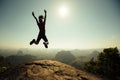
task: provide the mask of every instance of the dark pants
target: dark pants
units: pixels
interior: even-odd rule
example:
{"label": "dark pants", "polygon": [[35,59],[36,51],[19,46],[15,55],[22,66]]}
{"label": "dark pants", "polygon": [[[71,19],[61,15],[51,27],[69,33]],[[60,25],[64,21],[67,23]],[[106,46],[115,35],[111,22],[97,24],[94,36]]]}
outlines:
{"label": "dark pants", "polygon": [[39,43],[42,38],[45,42],[48,42],[48,40],[45,34],[43,34],[39,32],[37,39],[37,41],[36,39],[34,43],[37,44]]}

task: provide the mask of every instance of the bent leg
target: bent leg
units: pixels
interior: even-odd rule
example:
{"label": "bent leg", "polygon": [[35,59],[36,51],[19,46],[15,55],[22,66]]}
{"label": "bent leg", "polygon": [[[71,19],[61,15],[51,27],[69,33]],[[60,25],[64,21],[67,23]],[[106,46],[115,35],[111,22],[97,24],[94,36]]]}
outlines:
{"label": "bent leg", "polygon": [[36,45],[39,44],[40,41],[42,37],[39,32],[36,42],[35,40],[35,43]]}
{"label": "bent leg", "polygon": [[43,43],[46,49],[47,47],[48,49],[48,45],[49,43],[47,37],[45,35],[42,37],[45,42],[43,42]]}
{"label": "bent leg", "polygon": [[42,38],[39,32],[37,39],[38,40],[33,39],[30,43],[31,46],[33,43],[37,45],[41,39]]}
{"label": "bent leg", "polygon": [[43,37],[42,37],[45,42],[48,42],[48,40],[45,34]]}

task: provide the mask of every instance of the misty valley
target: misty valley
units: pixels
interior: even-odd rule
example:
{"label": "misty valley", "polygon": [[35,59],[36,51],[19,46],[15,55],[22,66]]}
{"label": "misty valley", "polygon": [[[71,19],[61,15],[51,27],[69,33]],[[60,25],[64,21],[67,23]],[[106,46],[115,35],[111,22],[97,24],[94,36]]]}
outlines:
{"label": "misty valley", "polygon": [[[76,68],[77,69],[83,70],[100,76],[101,77],[110,77],[112,79],[110,76],[114,73],[117,73],[113,71],[109,74],[106,72],[101,71],[103,70],[110,71],[107,68],[110,67],[110,70],[115,69],[113,68],[119,69],[115,71],[119,72],[120,71],[119,66],[120,68],[120,54],[117,48],[109,48],[107,49],[94,49],[82,50],[76,49],[70,50],[54,49],[46,49],[48,50],[43,49],[39,50],[23,49],[0,49],[0,74],[1,74],[10,69],[13,68],[18,65],[21,64],[32,61],[43,60],[54,60],[59,61],[66,64],[70,65]],[[108,67],[106,68],[100,65],[106,64],[107,58],[108,57],[109,57],[108,60],[110,61],[109,58],[114,61],[111,61],[110,63],[112,64],[108,65],[107,63]],[[119,80],[119,74],[115,76],[117,80],[118,79]],[[114,67],[113,64],[116,64],[116,66]],[[111,55],[114,56],[116,57],[111,57]],[[106,59],[106,61],[104,60],[105,59]],[[117,55],[114,55],[115,54]],[[104,75],[101,75],[102,74]]]}

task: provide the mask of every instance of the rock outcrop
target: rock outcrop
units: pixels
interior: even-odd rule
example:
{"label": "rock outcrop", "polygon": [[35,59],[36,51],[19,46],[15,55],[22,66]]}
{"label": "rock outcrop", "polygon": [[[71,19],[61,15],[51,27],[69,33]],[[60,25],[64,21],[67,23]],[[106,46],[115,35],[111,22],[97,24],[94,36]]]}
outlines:
{"label": "rock outcrop", "polygon": [[75,68],[60,62],[52,60],[40,60],[38,61],[34,61],[19,65],[12,69],[10,69],[5,72],[1,74],[0,75],[0,80],[101,80],[101,79],[96,77],[93,75],[87,73],[83,71],[75,69]]}

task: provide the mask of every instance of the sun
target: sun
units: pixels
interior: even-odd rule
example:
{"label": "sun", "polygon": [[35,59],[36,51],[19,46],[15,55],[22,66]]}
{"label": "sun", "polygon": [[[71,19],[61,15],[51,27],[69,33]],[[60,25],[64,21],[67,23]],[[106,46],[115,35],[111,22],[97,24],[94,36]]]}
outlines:
{"label": "sun", "polygon": [[62,17],[66,17],[68,14],[68,10],[69,12],[67,5],[63,5],[59,7],[59,15]]}

